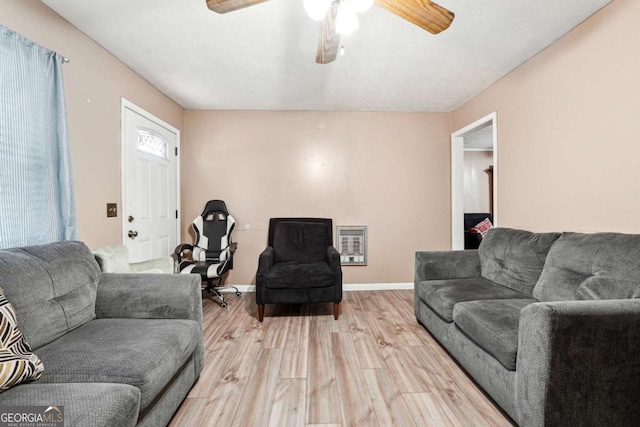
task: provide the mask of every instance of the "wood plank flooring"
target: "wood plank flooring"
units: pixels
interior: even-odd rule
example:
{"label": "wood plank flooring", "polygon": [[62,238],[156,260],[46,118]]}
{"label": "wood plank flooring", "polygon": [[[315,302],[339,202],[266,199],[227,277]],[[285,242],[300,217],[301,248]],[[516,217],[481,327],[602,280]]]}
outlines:
{"label": "wood plank flooring", "polygon": [[255,295],[229,296],[229,306],[223,310],[212,298],[203,300],[205,354],[205,366],[200,378],[173,418],[170,426],[304,427],[371,426],[512,426],[510,422],[473,383],[428,333],[417,323],[413,311],[413,290],[345,292],[339,320],[333,320],[333,304],[299,305],[266,305],[264,323],[258,323]]}

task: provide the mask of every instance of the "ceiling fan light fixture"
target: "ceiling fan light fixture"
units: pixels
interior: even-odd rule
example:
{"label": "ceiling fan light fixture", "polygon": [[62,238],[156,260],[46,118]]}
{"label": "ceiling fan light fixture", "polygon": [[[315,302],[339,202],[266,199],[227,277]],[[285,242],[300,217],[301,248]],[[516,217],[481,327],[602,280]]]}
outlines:
{"label": "ceiling fan light fixture", "polygon": [[356,13],[351,5],[348,1],[342,1],[339,7],[336,19],[336,30],[339,34],[343,35],[347,35],[352,33],[359,28],[359,22]]}
{"label": "ceiling fan light fixture", "polygon": [[331,0],[304,0],[303,4],[306,11],[309,16],[313,19],[317,21],[322,21],[325,17],[331,4]]}
{"label": "ceiling fan light fixture", "polygon": [[374,2],[374,0],[349,0],[350,3],[354,11],[358,13],[363,13],[369,10],[372,6]]}

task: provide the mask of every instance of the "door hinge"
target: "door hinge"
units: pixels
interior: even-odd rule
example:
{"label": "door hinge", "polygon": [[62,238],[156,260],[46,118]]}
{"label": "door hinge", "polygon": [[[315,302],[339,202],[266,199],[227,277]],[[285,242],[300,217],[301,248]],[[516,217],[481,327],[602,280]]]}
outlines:
{"label": "door hinge", "polygon": [[179,217],[178,209],[177,211],[176,209],[175,216],[176,214],[176,219],[180,218]]}
{"label": "door hinge", "polygon": [[175,156],[178,156],[178,147],[175,147]]}

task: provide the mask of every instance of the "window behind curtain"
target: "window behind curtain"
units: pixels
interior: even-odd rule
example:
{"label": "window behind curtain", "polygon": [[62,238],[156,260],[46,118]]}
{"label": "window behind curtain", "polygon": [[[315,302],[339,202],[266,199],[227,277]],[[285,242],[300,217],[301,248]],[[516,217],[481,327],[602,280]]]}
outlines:
{"label": "window behind curtain", "polygon": [[77,239],[77,229],[66,120],[61,56],[39,45],[0,25],[0,248],[50,243],[56,241]]}

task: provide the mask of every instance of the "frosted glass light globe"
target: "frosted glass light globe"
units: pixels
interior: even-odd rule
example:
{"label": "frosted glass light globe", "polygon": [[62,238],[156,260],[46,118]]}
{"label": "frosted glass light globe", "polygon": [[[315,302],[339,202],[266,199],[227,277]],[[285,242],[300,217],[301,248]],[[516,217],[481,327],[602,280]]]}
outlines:
{"label": "frosted glass light globe", "polygon": [[331,0],[304,0],[303,3],[306,11],[311,18],[317,21],[321,21],[324,19],[331,4]]}
{"label": "frosted glass light globe", "polygon": [[350,34],[359,28],[359,22],[356,14],[349,2],[344,2],[340,4],[340,5],[336,19],[336,31],[342,35],[346,35]]}

